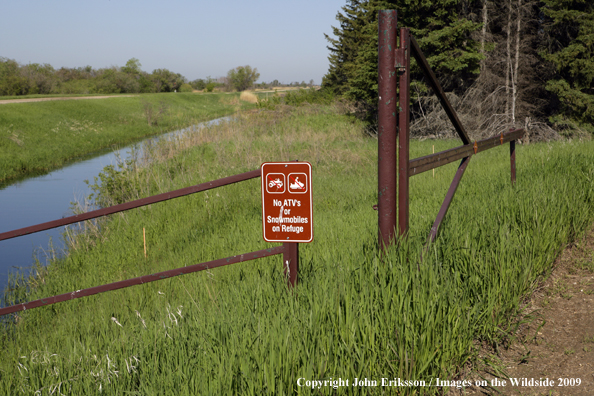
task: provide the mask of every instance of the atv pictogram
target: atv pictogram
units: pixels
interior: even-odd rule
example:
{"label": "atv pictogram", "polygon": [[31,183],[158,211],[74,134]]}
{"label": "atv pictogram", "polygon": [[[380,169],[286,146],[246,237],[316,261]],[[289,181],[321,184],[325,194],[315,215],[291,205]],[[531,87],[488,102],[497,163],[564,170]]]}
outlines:
{"label": "atv pictogram", "polygon": [[278,178],[274,179],[276,180],[270,180],[269,183],[269,188],[275,187],[275,186],[280,189],[281,188],[283,187],[283,182]]}

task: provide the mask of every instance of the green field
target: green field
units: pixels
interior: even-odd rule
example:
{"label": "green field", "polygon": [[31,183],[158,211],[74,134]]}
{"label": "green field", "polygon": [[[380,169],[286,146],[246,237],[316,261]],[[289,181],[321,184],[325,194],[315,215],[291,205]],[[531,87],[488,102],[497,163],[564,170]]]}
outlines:
{"label": "green field", "polygon": [[[510,186],[509,151],[505,146],[473,156],[436,242],[420,263],[420,252],[457,166],[453,164],[411,178],[410,236],[382,258],[377,253],[377,213],[371,207],[377,203],[377,140],[364,136],[363,127],[330,106],[307,106],[242,115],[234,122],[204,129],[198,134],[154,147],[151,165],[131,162],[104,172],[98,198],[102,204],[121,202],[259,168],[261,162],[300,159],[313,165],[314,242],[301,246],[300,285],[290,293],[283,279],[280,255],[107,293],[19,313],[0,335],[0,394],[100,394],[145,395],[436,394],[443,389],[434,387],[323,387],[314,390],[298,386],[298,379],[316,380],[393,379],[428,381],[435,378],[454,379],[471,364],[491,364],[489,358],[478,354],[481,345],[497,346],[518,322],[522,300],[549,271],[560,249],[583,232],[594,218],[593,141],[517,145],[517,185]],[[70,240],[70,256],[37,271],[37,275],[5,296],[12,302],[39,298],[273,246],[262,241],[260,183],[257,179],[115,215],[101,223],[101,233],[89,223],[85,232]],[[411,158],[455,146],[457,141],[411,141]],[[144,259],[142,229],[146,229],[148,258]]]}
{"label": "green field", "polygon": [[[238,100],[239,94],[214,94],[167,93],[163,94],[144,94],[131,97],[119,97],[91,100],[66,100],[24,103],[0,104],[0,182],[46,172],[70,162],[114,146],[124,145],[139,140],[144,137],[178,129],[203,121],[231,114],[242,108],[249,108],[254,106]],[[68,95],[75,97],[81,95]]]}

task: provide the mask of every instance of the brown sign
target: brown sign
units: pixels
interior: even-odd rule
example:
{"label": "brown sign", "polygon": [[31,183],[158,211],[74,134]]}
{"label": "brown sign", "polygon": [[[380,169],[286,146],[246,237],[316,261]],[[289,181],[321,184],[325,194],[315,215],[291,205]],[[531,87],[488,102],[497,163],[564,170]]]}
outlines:
{"label": "brown sign", "polygon": [[265,163],[261,165],[263,225],[263,232],[264,240],[271,242],[311,242],[313,237],[312,199],[311,186],[311,164],[304,162],[284,162],[282,163]]}

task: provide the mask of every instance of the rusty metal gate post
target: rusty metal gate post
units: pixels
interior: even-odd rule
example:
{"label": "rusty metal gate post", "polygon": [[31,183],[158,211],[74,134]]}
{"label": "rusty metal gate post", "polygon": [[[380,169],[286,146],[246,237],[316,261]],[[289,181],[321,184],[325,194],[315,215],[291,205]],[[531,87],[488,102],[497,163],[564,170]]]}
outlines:
{"label": "rusty metal gate post", "polygon": [[299,263],[299,243],[286,242],[282,244],[285,248],[283,255],[283,259],[284,273],[288,283],[289,287],[295,287],[297,283],[298,279]]}
{"label": "rusty metal gate post", "polygon": [[379,94],[378,117],[378,235],[380,248],[384,250],[394,241],[396,225],[396,173],[397,109],[395,55],[397,40],[397,14],[395,10],[380,10],[378,17],[379,22],[378,51],[378,86]]}
{"label": "rusty metal gate post", "polygon": [[409,152],[410,122],[410,32],[408,28],[400,28],[400,43],[399,47],[396,51],[396,66],[399,75],[398,94],[399,109],[398,128],[398,213],[399,234],[402,238],[408,232],[409,224]]}

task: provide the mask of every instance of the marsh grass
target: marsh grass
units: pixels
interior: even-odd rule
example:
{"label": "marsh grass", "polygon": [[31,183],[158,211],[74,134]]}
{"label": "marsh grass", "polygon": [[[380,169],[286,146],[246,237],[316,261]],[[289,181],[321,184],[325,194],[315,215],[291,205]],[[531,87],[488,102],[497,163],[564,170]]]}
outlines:
{"label": "marsh grass", "polygon": [[[561,248],[580,234],[593,219],[592,142],[541,144],[517,147],[518,184],[512,188],[509,182],[509,156],[507,148],[490,150],[473,157],[435,243],[419,263],[421,249],[457,166],[453,164],[411,179],[411,234],[382,258],[377,255],[377,213],[371,207],[377,203],[377,141],[364,136],[363,127],[338,113],[332,106],[306,106],[240,115],[235,121],[190,132],[186,136],[152,146],[150,159],[122,165],[105,173],[102,182],[111,181],[113,189],[98,188],[98,198],[107,203],[158,193],[258,168],[262,162],[297,159],[312,162],[315,239],[301,247],[300,283],[293,293],[287,290],[278,256],[165,280],[23,312],[0,335],[0,393],[77,394],[233,395],[340,394],[436,394],[440,388],[322,388],[314,390],[297,386],[297,380],[400,378],[406,380],[456,379],[477,358],[480,345],[498,346],[515,326],[523,298],[549,270]],[[6,300],[33,299],[269,247],[261,238],[260,180],[253,180],[111,216],[98,233],[87,232],[75,238],[69,256],[48,266],[43,280],[25,292],[8,292]],[[412,141],[411,158],[454,146],[456,141]],[[143,254],[142,228],[146,229],[148,259]],[[497,359],[484,359],[497,370]]]}
{"label": "marsh grass", "polygon": [[243,91],[240,95],[240,100],[255,104],[258,103],[258,96],[251,92],[247,91]]}

